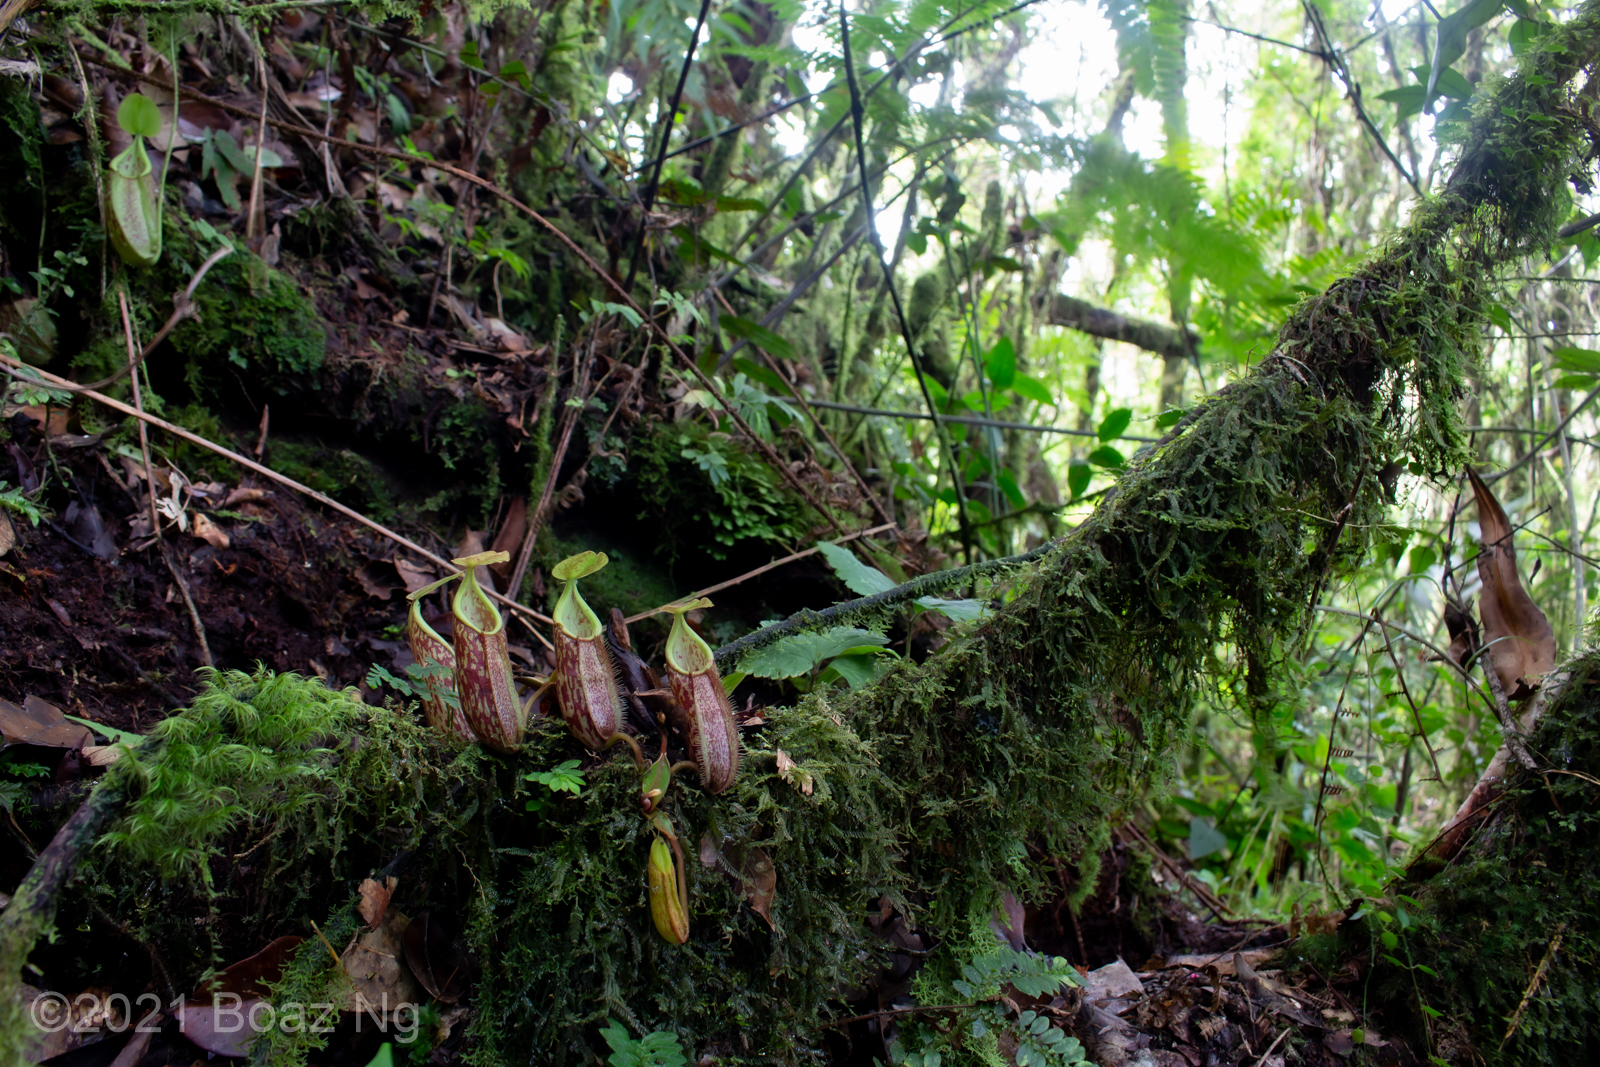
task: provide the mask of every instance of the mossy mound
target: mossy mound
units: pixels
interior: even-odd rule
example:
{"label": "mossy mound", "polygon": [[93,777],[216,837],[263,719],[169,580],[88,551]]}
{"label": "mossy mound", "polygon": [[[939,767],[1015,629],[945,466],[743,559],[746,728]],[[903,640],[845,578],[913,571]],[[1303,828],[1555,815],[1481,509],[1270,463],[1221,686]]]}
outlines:
{"label": "mossy mound", "polygon": [[[1505,1065],[1593,1063],[1600,1055],[1600,897],[1593,892],[1600,879],[1600,656],[1592,652],[1572,666],[1573,675],[1532,736],[1531,747],[1549,772],[1519,774],[1455,862],[1420,886],[1399,887],[1417,906],[1409,910],[1410,930],[1400,923],[1369,919],[1354,940],[1377,961],[1369,1003],[1407,1004],[1411,1047],[1431,1049],[1461,1063],[1497,1050],[1491,1061]],[[1386,909],[1393,915],[1407,906],[1400,898]],[[1398,941],[1392,949],[1382,942],[1386,931]]]}

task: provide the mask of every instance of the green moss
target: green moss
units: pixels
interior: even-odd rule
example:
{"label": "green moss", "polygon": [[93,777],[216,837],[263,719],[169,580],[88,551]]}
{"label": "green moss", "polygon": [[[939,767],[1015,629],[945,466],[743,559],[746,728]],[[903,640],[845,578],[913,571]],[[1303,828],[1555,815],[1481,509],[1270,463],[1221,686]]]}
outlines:
{"label": "green moss", "polygon": [[[1600,900],[1590,889],[1600,883],[1600,816],[1591,779],[1600,769],[1600,654],[1592,652],[1577,664],[1561,699],[1544,716],[1529,745],[1555,766],[1579,773],[1521,774],[1457,861],[1424,884],[1398,887],[1398,894],[1369,908],[1369,916],[1346,946],[1371,958],[1376,968],[1368,992],[1368,1004],[1404,1006],[1390,1013],[1391,1024],[1407,1027],[1414,1047],[1450,1053],[1451,1035],[1463,1035],[1475,1049],[1500,1049],[1494,1062],[1509,1065],[1593,1062],[1600,1048]],[[1504,1039],[1542,964],[1537,993],[1529,995],[1513,1037]],[[1445,1015],[1425,1029],[1421,1004]],[[1386,931],[1401,941],[1391,950],[1378,940]],[[1395,918],[1386,923],[1370,916],[1375,907]],[[1409,912],[1406,925],[1397,920],[1401,909]]]}

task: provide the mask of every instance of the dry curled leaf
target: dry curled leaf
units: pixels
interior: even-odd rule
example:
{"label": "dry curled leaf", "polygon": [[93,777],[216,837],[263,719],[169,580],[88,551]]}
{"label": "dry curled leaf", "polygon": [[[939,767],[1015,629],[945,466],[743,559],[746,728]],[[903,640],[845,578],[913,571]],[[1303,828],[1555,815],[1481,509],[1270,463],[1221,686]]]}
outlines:
{"label": "dry curled leaf", "polygon": [[21,708],[0,698],[0,737],[5,745],[24,744],[55,748],[78,749],[93,742],[91,732],[81,725],[67,721],[58,708],[34,696],[27,696]]}
{"label": "dry curled leaf", "polygon": [[205,541],[213,547],[219,549],[227,549],[230,544],[230,538],[226,531],[202,513],[196,511],[193,515],[192,531],[195,536]]}
{"label": "dry curled leaf", "polygon": [[369,930],[376,928],[383,918],[397,883],[397,878],[390,875],[383,884],[371,878],[364,879],[359,888],[360,901],[358,911]]}
{"label": "dry curled leaf", "polygon": [[5,555],[16,545],[16,537],[14,529],[9,519],[4,513],[0,511],[0,558]]}
{"label": "dry curled leaf", "polygon": [[1478,569],[1483,588],[1480,605],[1484,641],[1488,655],[1509,700],[1529,696],[1540,679],[1554,667],[1555,639],[1549,621],[1522,586],[1517,568],[1511,525],[1499,502],[1475,471],[1467,469],[1477,504],[1480,529]]}
{"label": "dry curled leaf", "polygon": [[804,795],[811,795],[814,788],[814,781],[812,776],[797,765],[783,750],[779,749],[776,753],[776,768],[779,775],[783,780],[800,791]]}

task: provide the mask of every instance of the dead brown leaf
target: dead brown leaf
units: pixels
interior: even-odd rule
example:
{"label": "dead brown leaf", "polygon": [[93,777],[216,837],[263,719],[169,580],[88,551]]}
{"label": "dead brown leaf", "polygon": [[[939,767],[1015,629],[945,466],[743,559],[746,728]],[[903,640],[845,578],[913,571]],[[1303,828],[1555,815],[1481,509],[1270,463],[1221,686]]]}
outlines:
{"label": "dead brown leaf", "polygon": [[364,879],[359,888],[361,900],[358,906],[358,910],[368,929],[375,929],[383,918],[397,883],[397,878],[390,875],[383,884],[371,878]]}
{"label": "dead brown leaf", "polygon": [[495,551],[505,551],[511,554],[514,559],[489,567],[502,579],[508,578],[515,564],[515,558],[527,529],[526,498],[519,496],[514,498],[507,509],[491,548]]}
{"label": "dead brown leaf", "polygon": [[363,934],[345,950],[340,959],[351,986],[343,998],[342,1011],[368,1011],[397,1010],[400,1004],[414,1004],[420,1000],[421,991],[412,973],[403,962],[403,939],[411,919],[392,908],[386,912],[377,928]]}
{"label": "dead brown leaf", "polygon": [[407,928],[403,940],[405,962],[428,993],[441,1002],[453,1004],[465,993],[470,975],[470,962],[464,943],[458,934],[437,916],[422,911]]}
{"label": "dead brown leaf", "polygon": [[196,1000],[207,1000],[216,994],[229,993],[244,997],[267,997],[270,991],[269,987],[281,979],[283,965],[289,956],[305,939],[301,936],[287,935],[274,940],[254,955],[229,965],[195,991]]}
{"label": "dead brown leaf", "polygon": [[0,511],[0,557],[4,556],[16,545],[16,535],[13,527],[9,519],[4,513]]}
{"label": "dead brown leaf", "polygon": [[27,696],[21,708],[0,698],[0,732],[4,745],[25,744],[55,748],[78,749],[93,742],[89,729],[65,719],[58,708],[36,697]]}
{"label": "dead brown leaf", "polygon": [[435,575],[432,569],[412,562],[402,557],[397,556],[392,560],[405,586],[408,594],[414,592],[435,581]]}
{"label": "dead brown leaf", "polygon": [[783,750],[779,749],[776,753],[776,768],[779,775],[784,781],[796,788],[805,795],[811,795],[814,788],[814,781],[811,775],[799,767]]}
{"label": "dead brown leaf", "polygon": [[230,537],[226,531],[202,513],[196,511],[193,515],[192,531],[195,536],[205,541],[213,547],[219,549],[227,549],[230,544]]}
{"label": "dead brown leaf", "polygon": [[230,508],[243,503],[264,501],[268,496],[267,491],[257,488],[238,487],[228,493],[223,502],[223,506]]}
{"label": "dead brown leaf", "polygon": [[393,564],[385,560],[373,560],[364,564],[353,572],[353,576],[368,595],[383,601],[388,601],[396,589],[407,583],[400,576]]}
{"label": "dead brown leaf", "polygon": [[1491,661],[1509,700],[1529,696],[1542,677],[1554,667],[1555,639],[1548,619],[1524,589],[1517,568],[1511,525],[1498,500],[1474,470],[1467,468],[1479,513],[1480,539],[1478,569],[1483,588],[1480,605],[1484,641]]}
{"label": "dead brown leaf", "polygon": [[746,894],[746,899],[753,911],[764,919],[770,928],[775,929],[770,913],[771,904],[775,896],[777,877],[774,863],[765,849],[757,847],[749,851],[741,867],[740,874]]}

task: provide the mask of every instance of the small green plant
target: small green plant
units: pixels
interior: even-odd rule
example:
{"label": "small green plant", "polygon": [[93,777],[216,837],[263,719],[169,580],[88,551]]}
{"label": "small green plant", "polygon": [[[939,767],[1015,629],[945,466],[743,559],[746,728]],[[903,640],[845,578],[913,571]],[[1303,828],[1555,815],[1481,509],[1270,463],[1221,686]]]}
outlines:
{"label": "small green plant", "polygon": [[633,1039],[619,1022],[608,1019],[609,1025],[600,1032],[612,1051],[607,1061],[610,1067],[687,1067],[687,1060],[677,1039],[673,1034],[662,1031],[653,1031],[638,1039]]}
{"label": "small green plant", "polygon": [[[578,759],[564,761],[548,771],[531,772],[525,775],[525,780],[548,788],[552,794],[569,793],[575,796],[581,794],[585,785],[584,772],[578,769],[580,765]],[[526,801],[526,811],[541,812],[553,806],[557,798],[549,796],[539,796]]]}
{"label": "small green plant", "polygon": [[459,698],[449,684],[453,676],[451,669],[431,661],[425,664],[411,663],[405,669],[406,678],[399,678],[377,663],[372,666],[365,680],[368,687],[377,690],[386,686],[409,698],[422,699],[425,694],[430,692],[429,683],[440,683],[440,696],[451,709],[459,708]]}
{"label": "small green plant", "polygon": [[31,526],[37,526],[44,516],[42,510],[18,488],[7,488],[7,483],[0,479],[0,508],[14,512],[28,519]]}
{"label": "small green plant", "polygon": [[951,1009],[958,1015],[954,1024],[936,1028],[911,1020],[889,1046],[891,1062],[909,1067],[941,1067],[945,1056],[958,1051],[975,1054],[992,1063],[1002,1034],[1008,1037],[1018,1067],[1064,1067],[1085,1062],[1084,1047],[1053,1014],[1034,1010],[1016,1011],[1000,993],[1007,986],[1028,997],[1051,997],[1066,985],[1083,986],[1079,973],[1064,959],[1016,952],[1001,946],[993,951],[978,953],[958,967],[961,977],[949,981],[950,991],[969,1002]]}
{"label": "small green plant", "polygon": [[48,778],[51,773],[50,768],[36,762],[14,759],[12,753],[0,754],[0,807],[9,812],[15,812],[19,807],[26,808],[28,800],[28,782],[40,778]]}

